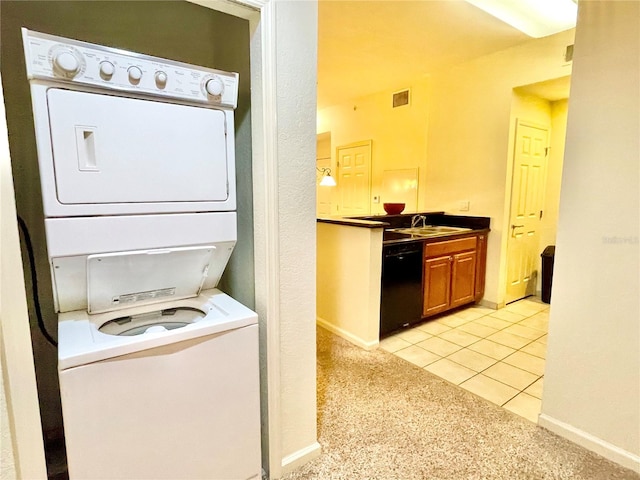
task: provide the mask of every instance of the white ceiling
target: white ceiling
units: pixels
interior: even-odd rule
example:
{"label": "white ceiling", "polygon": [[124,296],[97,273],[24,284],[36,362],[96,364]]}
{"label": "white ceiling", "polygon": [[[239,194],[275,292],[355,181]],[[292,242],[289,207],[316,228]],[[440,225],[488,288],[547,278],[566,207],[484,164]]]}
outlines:
{"label": "white ceiling", "polygon": [[514,46],[533,39],[462,0],[425,0],[417,1],[395,0],[320,0],[318,28],[318,108],[342,103],[354,98],[389,89],[400,89],[406,87],[409,81],[434,72],[440,69]]}

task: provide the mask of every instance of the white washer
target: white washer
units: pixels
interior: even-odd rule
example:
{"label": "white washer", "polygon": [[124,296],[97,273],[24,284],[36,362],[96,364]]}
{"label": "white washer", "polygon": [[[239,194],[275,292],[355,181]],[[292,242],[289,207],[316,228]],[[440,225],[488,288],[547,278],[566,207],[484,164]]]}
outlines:
{"label": "white washer", "polygon": [[259,479],[261,461],[257,315],[216,288],[237,239],[233,118],[239,75],[23,30],[27,75],[30,81],[45,218],[45,227],[56,309],[59,313],[58,365],[69,473],[71,479]]}
{"label": "white washer", "polygon": [[[141,307],[106,314],[88,315],[86,311],[69,312],[59,315],[59,372],[69,473],[71,479],[172,479],[258,479],[260,470],[260,448],[257,317],[254,313],[218,290],[209,290],[194,298],[145,308]],[[98,329],[106,323],[127,334],[145,331],[131,337],[104,333]]]}

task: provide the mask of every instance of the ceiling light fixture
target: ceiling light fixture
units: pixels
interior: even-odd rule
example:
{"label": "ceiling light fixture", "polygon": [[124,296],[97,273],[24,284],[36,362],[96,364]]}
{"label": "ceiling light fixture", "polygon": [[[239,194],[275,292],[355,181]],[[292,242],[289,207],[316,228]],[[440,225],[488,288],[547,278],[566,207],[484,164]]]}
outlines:
{"label": "ceiling light fixture", "polygon": [[332,187],[337,185],[335,179],[331,176],[331,172],[330,168],[322,168],[316,167],[318,171],[322,172],[322,178],[319,184],[321,186],[327,186]]}
{"label": "ceiling light fixture", "polygon": [[576,27],[577,9],[577,0],[465,0],[469,3],[479,8],[528,35],[535,38],[540,38]]}

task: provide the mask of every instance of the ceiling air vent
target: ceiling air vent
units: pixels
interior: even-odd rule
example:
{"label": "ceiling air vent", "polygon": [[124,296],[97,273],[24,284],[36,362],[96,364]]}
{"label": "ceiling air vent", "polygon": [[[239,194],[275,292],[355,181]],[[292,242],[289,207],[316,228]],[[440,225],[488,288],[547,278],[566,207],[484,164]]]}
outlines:
{"label": "ceiling air vent", "polygon": [[565,62],[572,62],[574,46],[573,44],[566,46],[565,57]]}
{"label": "ceiling air vent", "polygon": [[410,100],[410,93],[409,89],[398,92],[394,93],[393,94],[393,103],[392,101],[393,108],[399,107],[401,106],[408,105]]}

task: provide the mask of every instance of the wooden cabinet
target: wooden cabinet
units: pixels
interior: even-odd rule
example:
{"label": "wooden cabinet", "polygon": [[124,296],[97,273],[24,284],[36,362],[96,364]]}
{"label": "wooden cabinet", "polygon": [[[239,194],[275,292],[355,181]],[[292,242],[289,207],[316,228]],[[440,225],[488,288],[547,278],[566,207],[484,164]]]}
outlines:
{"label": "wooden cabinet", "polygon": [[474,301],[475,295],[476,259],[476,251],[459,253],[452,256],[451,289],[450,305],[452,308],[469,303]]}
{"label": "wooden cabinet", "polygon": [[476,251],[477,259],[476,264],[475,287],[475,295],[474,299],[477,303],[484,297],[486,269],[487,245],[487,233],[482,233],[477,235],[477,246]]}
{"label": "wooden cabinet", "polygon": [[425,259],[424,266],[424,274],[423,281],[424,291],[423,316],[431,315],[445,310],[449,308],[450,301],[451,281],[450,283],[452,268],[450,257],[440,257]]}
{"label": "wooden cabinet", "polygon": [[445,241],[437,241],[427,242],[424,247],[423,306],[423,317],[430,316],[453,308],[480,300],[484,292],[484,279],[486,264],[486,233],[482,233]]}

